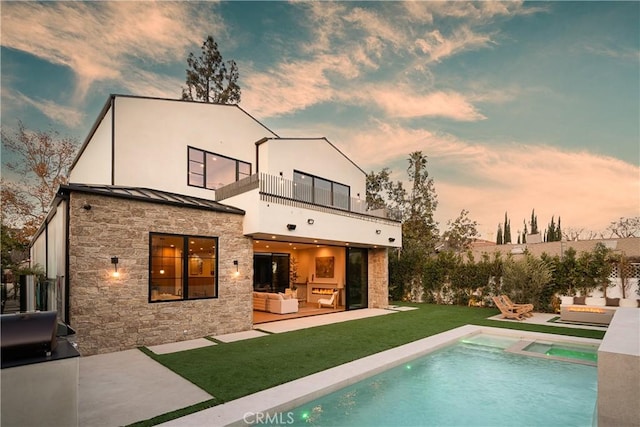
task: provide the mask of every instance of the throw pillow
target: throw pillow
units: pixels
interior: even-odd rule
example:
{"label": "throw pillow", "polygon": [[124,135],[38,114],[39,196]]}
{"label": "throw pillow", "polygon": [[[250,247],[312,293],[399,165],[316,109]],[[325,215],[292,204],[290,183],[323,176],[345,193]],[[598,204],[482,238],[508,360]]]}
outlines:
{"label": "throw pillow", "polygon": [[610,298],[606,297],[606,306],[612,306],[616,307],[620,305],[619,304],[620,298]]}
{"label": "throw pillow", "polygon": [[585,298],[585,296],[577,297],[579,296],[574,296],[574,305],[585,305],[586,296]]}

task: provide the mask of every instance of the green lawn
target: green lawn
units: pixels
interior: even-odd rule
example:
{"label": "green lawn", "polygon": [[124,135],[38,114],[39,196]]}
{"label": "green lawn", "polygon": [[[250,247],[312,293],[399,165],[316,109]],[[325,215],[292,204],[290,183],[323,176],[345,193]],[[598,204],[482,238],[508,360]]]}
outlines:
{"label": "green lawn", "polygon": [[363,319],[268,336],[165,355],[156,355],[145,349],[146,354],[214,396],[213,400],[148,420],[138,425],[152,425],[250,394],[357,359],[467,324],[515,329],[601,339],[604,335],[604,331],[587,330],[486,320],[491,316],[499,313],[497,309],[425,304],[403,304],[420,307],[415,310]]}

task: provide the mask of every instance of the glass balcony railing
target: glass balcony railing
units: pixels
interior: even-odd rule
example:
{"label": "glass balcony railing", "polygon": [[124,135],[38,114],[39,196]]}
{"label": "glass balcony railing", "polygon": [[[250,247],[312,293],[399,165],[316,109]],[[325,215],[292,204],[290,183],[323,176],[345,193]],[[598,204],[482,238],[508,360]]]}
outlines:
{"label": "glass balcony railing", "polygon": [[279,201],[283,203],[301,205],[313,209],[327,209],[331,210],[377,217],[387,219],[391,218],[386,210],[369,210],[365,199],[351,197],[345,192],[321,188],[287,179],[283,177],[261,173],[255,174],[216,190],[216,200],[221,201],[257,188],[261,197],[275,203]]}

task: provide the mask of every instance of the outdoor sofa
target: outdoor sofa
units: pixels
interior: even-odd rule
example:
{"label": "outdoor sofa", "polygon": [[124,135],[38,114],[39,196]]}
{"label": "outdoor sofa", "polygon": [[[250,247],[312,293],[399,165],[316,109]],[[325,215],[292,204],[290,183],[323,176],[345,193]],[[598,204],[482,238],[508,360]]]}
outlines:
{"label": "outdoor sofa", "polygon": [[259,292],[253,292],[253,310],[264,311],[277,314],[285,314],[298,312],[298,300],[281,293]]}

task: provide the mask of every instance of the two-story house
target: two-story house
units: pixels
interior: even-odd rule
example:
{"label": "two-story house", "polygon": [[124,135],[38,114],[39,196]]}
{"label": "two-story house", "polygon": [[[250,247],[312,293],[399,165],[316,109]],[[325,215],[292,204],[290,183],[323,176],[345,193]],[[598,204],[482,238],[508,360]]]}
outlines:
{"label": "two-story house", "polygon": [[283,291],[295,283],[299,298],[311,303],[330,292],[339,291],[341,308],[385,307],[388,302],[388,248],[401,246],[401,224],[385,217],[385,213],[366,209],[366,173],[325,138],[281,138],[237,106],[118,95],[110,96],[71,167],[69,184],[61,186],[47,218],[31,245],[31,264],[40,264],[55,284],[48,306],[59,311],[61,319],[75,328],[80,351],[86,355],[246,330],[253,327],[253,290]]}

